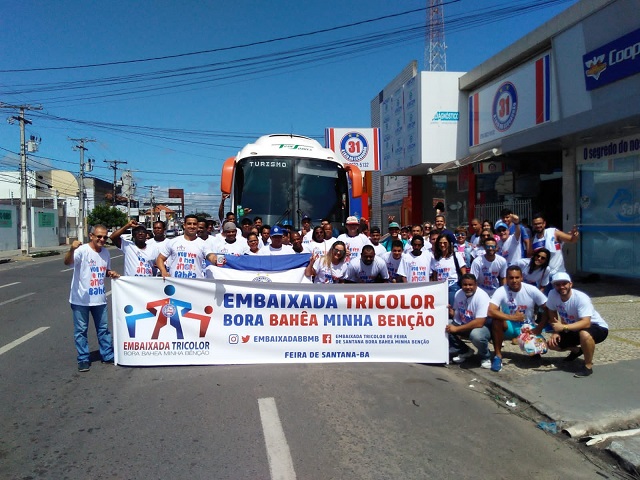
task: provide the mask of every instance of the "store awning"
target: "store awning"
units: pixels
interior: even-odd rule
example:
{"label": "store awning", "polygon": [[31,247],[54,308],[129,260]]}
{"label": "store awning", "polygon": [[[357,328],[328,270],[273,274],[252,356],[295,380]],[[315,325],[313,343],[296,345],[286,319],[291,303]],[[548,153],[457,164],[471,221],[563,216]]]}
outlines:
{"label": "store awning", "polygon": [[495,157],[501,155],[502,152],[500,148],[494,148],[470,155],[461,159],[448,162],[441,164],[434,168],[428,169],[428,174],[434,174],[468,165]]}

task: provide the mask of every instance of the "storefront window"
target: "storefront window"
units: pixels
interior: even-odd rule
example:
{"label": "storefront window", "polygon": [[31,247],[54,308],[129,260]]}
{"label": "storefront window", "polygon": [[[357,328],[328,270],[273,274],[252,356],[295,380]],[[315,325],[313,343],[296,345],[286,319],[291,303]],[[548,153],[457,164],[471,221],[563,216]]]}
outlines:
{"label": "storefront window", "polygon": [[[580,269],[585,272],[607,274],[629,277],[640,277],[640,151],[629,155],[604,155],[605,151],[602,156],[615,157],[582,162],[578,164],[580,197],[579,202],[579,217],[581,234],[580,253]],[[584,148],[585,158],[592,156],[593,149]]]}

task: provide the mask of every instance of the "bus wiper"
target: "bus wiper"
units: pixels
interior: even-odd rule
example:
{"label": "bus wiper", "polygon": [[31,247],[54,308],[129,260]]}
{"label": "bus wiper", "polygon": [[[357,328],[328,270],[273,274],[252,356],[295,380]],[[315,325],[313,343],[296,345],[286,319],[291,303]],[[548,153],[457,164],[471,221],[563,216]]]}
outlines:
{"label": "bus wiper", "polygon": [[290,214],[291,211],[290,208],[287,208],[283,213],[277,220],[275,223],[276,225],[280,223],[286,216]]}

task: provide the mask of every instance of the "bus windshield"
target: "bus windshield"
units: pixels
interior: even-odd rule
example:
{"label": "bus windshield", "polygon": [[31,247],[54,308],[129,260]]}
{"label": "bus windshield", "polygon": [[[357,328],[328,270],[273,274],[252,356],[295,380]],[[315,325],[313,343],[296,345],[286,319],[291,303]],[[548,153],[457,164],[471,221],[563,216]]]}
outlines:
{"label": "bus windshield", "polygon": [[337,163],[321,159],[286,157],[251,157],[237,161],[235,174],[234,207],[251,208],[250,217],[261,216],[264,224],[272,225],[287,222],[299,229],[302,215],[309,215],[314,225],[319,225],[322,218],[329,218],[332,223],[342,224],[348,208],[348,183],[346,171]]}

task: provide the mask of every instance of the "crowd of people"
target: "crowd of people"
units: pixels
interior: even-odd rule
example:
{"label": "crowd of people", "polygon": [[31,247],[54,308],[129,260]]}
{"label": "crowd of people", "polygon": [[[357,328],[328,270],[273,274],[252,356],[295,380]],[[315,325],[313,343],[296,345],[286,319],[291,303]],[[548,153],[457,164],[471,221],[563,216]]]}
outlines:
{"label": "crowd of people", "polygon": [[[537,336],[549,331],[548,347],[555,350],[569,350],[568,362],[584,355],[585,366],[575,377],[591,376],[595,346],[607,337],[608,327],[585,294],[574,289],[564,266],[562,244],[576,242],[580,233],[575,227],[567,233],[547,226],[544,214],[535,213],[530,228],[508,209],[504,209],[495,223],[474,218],[468,229],[462,226],[449,230],[444,214],[438,213],[431,222],[402,227],[390,217],[386,232],[353,216],[347,217],[343,232],[338,232],[327,218],[314,226],[311,218],[303,215],[299,232],[286,224],[271,226],[263,223],[261,217],[237,219],[232,211],[226,214],[217,233],[213,221],[188,214],[184,220],[184,234],[167,240],[163,221],[153,223],[153,237],[148,240],[146,227],[132,220],[111,235],[111,241],[124,253],[124,275],[187,278],[213,277],[213,269],[225,264],[228,256],[255,255],[305,255],[310,258],[304,274],[316,283],[410,283],[440,281],[447,282],[450,321],[447,330],[451,359],[460,364],[477,353],[461,339],[466,338],[476,347],[481,366],[497,372],[502,369],[502,341],[517,338],[524,327]],[[92,228],[90,242],[84,245],[74,241],[64,263],[75,266],[70,301],[73,310],[79,371],[88,371],[87,328],[90,312],[96,324],[103,362],[113,361],[113,349],[109,350],[110,334],[106,326],[104,277],[117,278],[118,274],[110,270],[109,255],[104,246],[106,227],[99,225]],[[99,288],[95,288],[95,274],[88,266],[100,265]],[[132,232],[131,241],[121,237],[129,228]],[[493,359],[489,350],[490,341],[494,347]]]}

